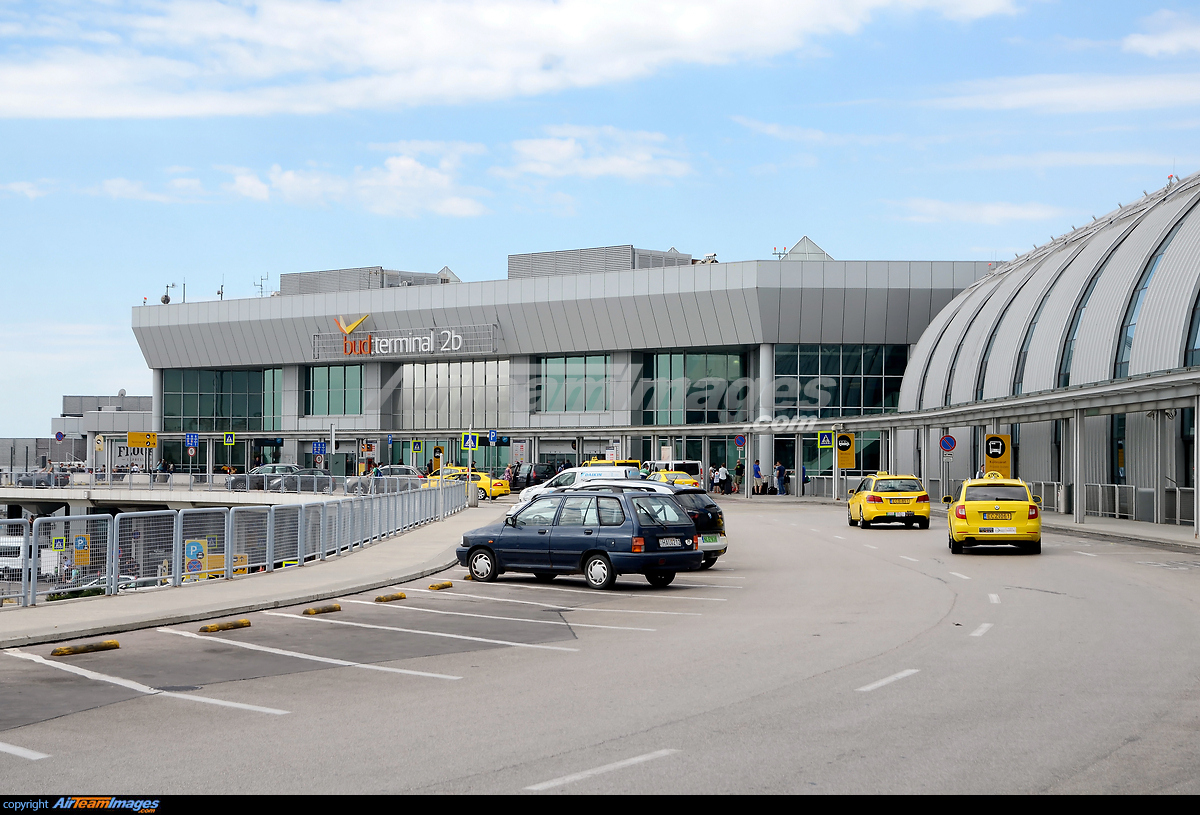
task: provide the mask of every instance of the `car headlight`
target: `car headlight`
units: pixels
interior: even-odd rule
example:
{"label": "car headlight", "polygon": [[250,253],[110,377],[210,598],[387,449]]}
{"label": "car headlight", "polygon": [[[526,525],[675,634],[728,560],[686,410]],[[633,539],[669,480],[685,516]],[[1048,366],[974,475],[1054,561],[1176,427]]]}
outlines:
{"label": "car headlight", "polygon": [[469,546],[469,542],[468,537],[464,535],[461,540],[463,548]]}

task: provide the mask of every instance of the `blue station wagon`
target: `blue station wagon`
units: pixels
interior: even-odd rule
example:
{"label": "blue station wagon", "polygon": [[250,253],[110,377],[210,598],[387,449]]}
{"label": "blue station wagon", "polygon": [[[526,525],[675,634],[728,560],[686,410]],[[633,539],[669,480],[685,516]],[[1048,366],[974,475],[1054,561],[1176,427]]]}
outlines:
{"label": "blue station wagon", "polygon": [[538,580],[548,581],[560,574],[582,573],[588,585],[598,590],[612,587],[618,574],[635,573],[644,574],[653,587],[667,587],[678,572],[700,569],[704,559],[694,524],[684,509],[669,495],[646,493],[610,494],[570,491],[541,496],[499,524],[467,532],[456,552],[459,563],[467,567],[473,580],[489,582],[504,572],[533,573]]}

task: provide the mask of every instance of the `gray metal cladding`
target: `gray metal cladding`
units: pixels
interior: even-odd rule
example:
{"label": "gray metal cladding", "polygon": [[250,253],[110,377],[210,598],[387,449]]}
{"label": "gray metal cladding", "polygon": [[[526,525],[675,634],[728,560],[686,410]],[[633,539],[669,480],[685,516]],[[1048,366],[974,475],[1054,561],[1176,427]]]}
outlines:
{"label": "gray metal cladding", "polygon": [[962,302],[969,297],[969,290],[960,293],[950,305],[935,316],[921,335],[910,355],[909,361],[900,391],[898,404],[901,411],[916,410],[920,399],[920,387],[931,356],[942,334],[958,312]]}
{"label": "gray metal cladding", "polygon": [[1064,270],[1046,296],[1046,303],[1033,334],[1025,370],[1023,390],[1027,393],[1056,387],[1059,361],[1064,337],[1077,305],[1093,273],[1109,254],[1109,250],[1123,238],[1140,216],[1135,215],[1130,219],[1120,220],[1089,238],[1086,245]]}
{"label": "gray metal cladding", "polygon": [[1116,250],[1097,282],[1095,291],[1081,321],[1071,373],[1071,384],[1079,384],[1104,381],[1112,378],[1117,339],[1131,296],[1147,263],[1175,222],[1183,207],[1188,205],[1190,196],[1177,196],[1151,209]]}
{"label": "gray metal cladding", "polygon": [[1143,302],[1132,349],[1129,370],[1131,375],[1181,367],[1184,363],[1183,352],[1190,326],[1191,313],[1200,286],[1200,215],[1200,207],[1195,205],[1185,214],[1183,223],[1162,258]]}
{"label": "gray metal cladding", "polygon": [[995,273],[997,280],[986,300],[978,310],[963,336],[957,355],[954,380],[950,385],[950,404],[958,404],[975,400],[977,375],[987,341],[1006,304],[1025,280],[1029,271],[1023,265],[1001,274]]}
{"label": "gray metal cladding", "polygon": [[[924,376],[924,391],[919,398],[918,407],[939,407],[943,405],[947,377],[954,361],[954,355],[959,343],[971,325],[978,310],[988,299],[1001,277],[995,273],[968,290],[967,297],[956,304],[953,316],[928,358],[928,374]],[[909,371],[914,370],[910,362]]]}

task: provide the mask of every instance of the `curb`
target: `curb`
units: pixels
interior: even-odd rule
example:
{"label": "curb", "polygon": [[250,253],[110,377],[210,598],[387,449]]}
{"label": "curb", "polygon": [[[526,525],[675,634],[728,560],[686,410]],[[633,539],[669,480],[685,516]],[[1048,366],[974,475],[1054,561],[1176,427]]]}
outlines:
{"label": "curb", "polygon": [[377,579],[332,590],[321,590],[267,600],[249,602],[223,608],[163,615],[155,618],[117,623],[100,624],[89,627],[28,636],[0,638],[0,649],[43,644],[163,626],[167,626],[308,603],[371,590],[398,583],[410,582],[450,568],[458,563],[456,556],[428,568],[383,579]]}

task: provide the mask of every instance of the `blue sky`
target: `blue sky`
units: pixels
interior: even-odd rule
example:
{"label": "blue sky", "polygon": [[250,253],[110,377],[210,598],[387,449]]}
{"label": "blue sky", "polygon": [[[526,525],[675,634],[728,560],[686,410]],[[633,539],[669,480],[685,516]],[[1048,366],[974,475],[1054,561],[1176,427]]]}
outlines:
{"label": "blue sky", "polygon": [[503,277],[508,253],[622,243],[736,260],[760,258],[807,235],[838,259],[1004,259],[1200,167],[1200,11],[1192,4],[1071,3],[1036,0],[898,0],[648,3],[509,0],[490,2],[367,2],[0,2],[0,274],[9,311],[0,338],[8,387],[0,397],[0,435],[45,435],[63,393],[149,393],[149,376],[129,329],[130,308],[186,279],[188,300],[251,296],[261,276],[274,289],[282,272],[363,265],[429,271],[448,265],[467,281]]}

